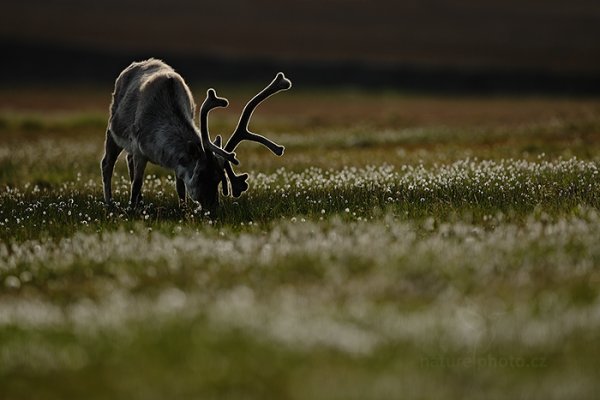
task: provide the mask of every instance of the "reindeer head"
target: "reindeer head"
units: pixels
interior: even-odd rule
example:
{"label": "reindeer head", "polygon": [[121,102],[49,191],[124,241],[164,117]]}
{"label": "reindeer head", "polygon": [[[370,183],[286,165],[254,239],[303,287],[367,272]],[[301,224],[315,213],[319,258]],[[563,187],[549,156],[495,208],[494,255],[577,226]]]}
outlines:
{"label": "reindeer head", "polygon": [[277,92],[291,88],[291,83],[280,71],[271,83],[248,102],[244,108],[236,128],[223,148],[221,139],[218,135],[213,142],[210,138],[208,130],[208,112],[212,109],[218,107],[225,107],[229,104],[226,99],[217,97],[214,89],[209,89],[200,110],[200,130],[203,144],[204,162],[199,162],[194,170],[193,183],[194,189],[190,190],[190,196],[201,203],[203,207],[212,210],[218,205],[218,184],[222,183],[222,192],[224,196],[229,196],[229,187],[227,177],[231,186],[231,194],[235,197],[239,197],[244,191],[248,190],[247,174],[236,175],[231,164],[238,165],[239,163],[233,152],[239,143],[245,140],[254,141],[264,145],[280,157],[284,151],[284,147],[277,144],[263,136],[249,131],[248,124],[252,114],[256,107],[264,100]]}
{"label": "reindeer head", "polygon": [[200,157],[196,162],[191,176],[187,182],[183,180],[192,199],[199,202],[204,210],[214,211],[218,205],[218,186],[225,177],[224,168],[224,159],[215,155],[210,151],[206,151],[201,148],[197,151],[202,152]]}
{"label": "reindeer head", "polygon": [[207,120],[209,111],[218,107],[227,107],[228,103],[226,99],[217,97],[214,89],[209,89],[200,110],[200,129],[202,141],[197,150],[199,154],[192,175],[186,185],[191,198],[196,201],[200,202],[203,208],[213,211],[218,206],[218,184],[225,180],[224,165],[226,159],[235,164],[239,163],[234,153],[224,151],[221,146],[221,139],[218,135],[215,142],[211,142],[209,133]]}

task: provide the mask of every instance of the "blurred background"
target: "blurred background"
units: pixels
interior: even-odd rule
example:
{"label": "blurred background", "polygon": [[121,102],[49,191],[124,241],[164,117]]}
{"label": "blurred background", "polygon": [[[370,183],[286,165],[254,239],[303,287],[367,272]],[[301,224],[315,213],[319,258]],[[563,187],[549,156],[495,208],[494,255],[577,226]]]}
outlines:
{"label": "blurred background", "polygon": [[372,87],[387,89],[436,92],[597,94],[600,90],[600,3],[596,0],[406,0],[402,1],[320,0],[287,1],[267,0],[223,0],[212,2],[193,0],[113,0],[93,1],[71,0],[4,0],[0,17],[1,87],[73,84],[111,86],[118,73],[132,61],[152,56],[163,59],[173,66],[189,81],[198,83],[266,81],[278,70],[284,70],[301,87],[313,86]]}

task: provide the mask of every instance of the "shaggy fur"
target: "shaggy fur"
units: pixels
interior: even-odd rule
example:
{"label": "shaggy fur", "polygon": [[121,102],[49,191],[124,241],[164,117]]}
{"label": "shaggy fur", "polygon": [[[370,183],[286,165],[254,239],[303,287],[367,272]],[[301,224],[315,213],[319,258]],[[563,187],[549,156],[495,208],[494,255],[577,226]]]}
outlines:
{"label": "shaggy fur", "polygon": [[[177,189],[181,200],[185,200],[185,188],[193,199],[201,202],[204,206],[211,207],[214,200],[204,194],[210,189],[199,187],[198,176],[207,170],[208,164],[206,151],[207,147],[202,141],[198,130],[193,121],[195,106],[191,92],[182,77],[164,62],[156,59],[150,59],[142,62],[134,62],[119,75],[115,84],[105,145],[105,155],[102,161],[105,202],[110,203],[112,199],[111,188],[111,179],[115,161],[123,148],[128,154],[127,159],[132,185],[130,202],[133,207],[138,203],[146,164],[149,161],[175,171],[177,179]],[[204,182],[204,186],[208,186],[209,182]]]}

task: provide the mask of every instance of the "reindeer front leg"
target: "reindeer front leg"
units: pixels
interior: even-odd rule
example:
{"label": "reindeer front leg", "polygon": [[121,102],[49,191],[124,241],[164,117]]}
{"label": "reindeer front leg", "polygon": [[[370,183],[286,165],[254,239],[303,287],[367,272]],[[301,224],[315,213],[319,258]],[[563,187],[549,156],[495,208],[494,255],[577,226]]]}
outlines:
{"label": "reindeer front leg", "polygon": [[176,178],[176,187],[177,193],[179,198],[180,206],[184,205],[186,201],[186,190],[185,185],[183,180],[179,178]]}
{"label": "reindeer front leg", "polygon": [[101,164],[102,175],[103,181],[104,197],[106,204],[112,204],[112,197],[111,182],[115,163],[119,155],[123,150],[114,140],[111,135],[110,130],[107,130],[105,144],[105,153],[102,159]]}
{"label": "reindeer front leg", "polygon": [[133,155],[130,153],[128,153],[126,157],[127,164],[129,177],[130,178],[130,182],[132,182],[134,177],[134,170]]}
{"label": "reindeer front leg", "polygon": [[137,155],[133,155],[133,168],[134,166],[133,179],[131,185],[131,190],[130,207],[135,208],[141,199],[141,191],[145,169],[147,164],[148,160],[142,156]]}

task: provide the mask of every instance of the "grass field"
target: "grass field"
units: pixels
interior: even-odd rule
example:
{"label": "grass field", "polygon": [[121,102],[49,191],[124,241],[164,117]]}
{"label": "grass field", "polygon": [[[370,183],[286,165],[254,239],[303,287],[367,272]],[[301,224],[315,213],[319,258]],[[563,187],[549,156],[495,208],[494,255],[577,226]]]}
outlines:
{"label": "grass field", "polygon": [[[113,187],[119,206],[107,209],[102,202],[99,164],[111,90],[86,89],[0,92],[0,398],[5,399],[172,399],[202,398],[255,399],[528,398],[595,398],[600,389],[600,99],[432,97],[375,92],[297,90],[274,97],[257,111],[253,127],[288,147],[281,159],[250,143],[237,152],[250,176],[250,190],[240,199],[223,199],[218,215],[206,215],[191,205],[179,208],[172,173],[154,166],[147,169],[143,206],[134,212],[125,207],[129,189],[124,160],[118,162]],[[211,113],[211,130],[216,133],[230,132],[243,102],[256,88],[225,90],[218,91],[232,100],[231,110]]]}

